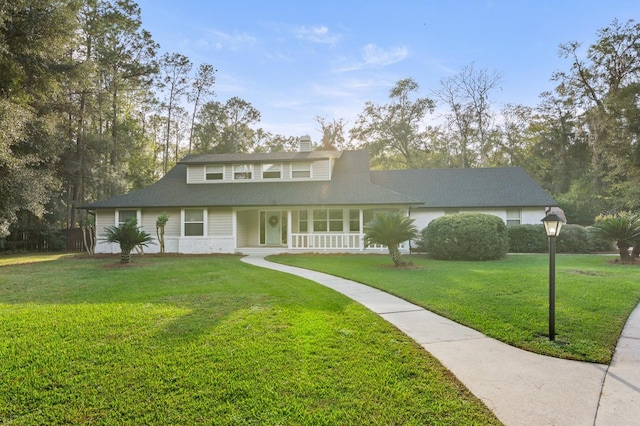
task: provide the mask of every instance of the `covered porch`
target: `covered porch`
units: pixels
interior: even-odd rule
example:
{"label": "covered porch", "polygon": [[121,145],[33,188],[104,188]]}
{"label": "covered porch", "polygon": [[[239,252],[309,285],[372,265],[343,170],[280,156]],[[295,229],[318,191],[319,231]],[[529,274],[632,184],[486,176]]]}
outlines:
{"label": "covered porch", "polygon": [[[402,210],[392,206],[374,208],[353,206],[337,207],[333,206],[325,208],[314,207],[262,208],[235,209],[236,251],[241,253],[264,252],[274,253],[279,252],[361,252],[366,249],[363,242],[364,232],[364,225],[380,213]],[[384,246],[366,248],[367,251],[384,251]],[[409,249],[404,246],[400,249]]]}

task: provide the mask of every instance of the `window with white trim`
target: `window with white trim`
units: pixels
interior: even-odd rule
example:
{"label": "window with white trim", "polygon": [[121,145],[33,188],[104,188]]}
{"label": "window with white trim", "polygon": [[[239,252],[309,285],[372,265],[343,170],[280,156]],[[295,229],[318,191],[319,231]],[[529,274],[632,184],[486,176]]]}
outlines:
{"label": "window with white trim", "polygon": [[507,209],[506,212],[506,224],[509,225],[517,225],[521,224],[521,210],[519,209]]}
{"label": "window with white trim", "polygon": [[306,210],[300,210],[298,220],[299,232],[308,232],[308,211]]}
{"label": "window with white trim", "polygon": [[122,209],[124,210],[118,210],[117,213],[117,225],[119,226],[125,223],[132,218],[137,220],[137,210],[126,210]]}
{"label": "window with white trim", "polygon": [[291,164],[291,178],[295,179],[296,178],[311,178],[311,163],[305,162],[296,162]]}
{"label": "window with white trim", "polygon": [[194,209],[183,209],[183,232],[184,236],[205,236],[205,216],[206,209],[196,208]]}
{"label": "window with white trim", "polygon": [[275,164],[262,164],[262,179],[281,179],[282,175],[282,164],[279,163]]}
{"label": "window with white trim", "polygon": [[350,209],[349,212],[349,231],[352,232],[359,232],[360,230],[360,210]]}
{"label": "window with white trim", "polygon": [[205,173],[205,177],[206,181],[224,180],[224,166],[220,165],[208,165],[210,166],[206,166]]}
{"label": "window with white trim", "polygon": [[313,211],[313,232],[343,232],[343,209],[317,209]]}
{"label": "window with white trim", "polygon": [[251,180],[252,178],[252,169],[250,164],[240,164],[238,165],[234,165],[233,168],[233,174],[234,180]]}

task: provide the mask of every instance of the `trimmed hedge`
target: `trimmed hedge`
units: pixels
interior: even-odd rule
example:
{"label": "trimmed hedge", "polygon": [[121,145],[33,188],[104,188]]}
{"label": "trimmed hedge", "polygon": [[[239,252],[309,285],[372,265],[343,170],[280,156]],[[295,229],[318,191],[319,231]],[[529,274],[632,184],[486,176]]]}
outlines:
{"label": "trimmed hedge", "polygon": [[[607,252],[612,250],[611,244],[605,244],[594,242],[586,228],[579,225],[569,224],[565,224],[562,228],[557,240],[556,249],[558,253],[580,253]],[[540,225],[516,225],[508,227],[510,253],[544,253],[548,252],[548,238],[545,232],[544,227],[541,223]]]}
{"label": "trimmed hedge", "polygon": [[503,258],[507,254],[509,245],[508,230],[503,220],[494,215],[479,213],[459,213],[451,215],[445,215],[431,221],[422,234],[422,242],[431,257],[444,260],[494,260]]}

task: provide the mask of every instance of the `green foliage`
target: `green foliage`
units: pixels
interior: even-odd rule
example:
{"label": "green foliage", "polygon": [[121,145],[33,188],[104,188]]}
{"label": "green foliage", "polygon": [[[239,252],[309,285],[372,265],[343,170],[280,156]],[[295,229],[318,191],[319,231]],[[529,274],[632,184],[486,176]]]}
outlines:
{"label": "green foliage", "polygon": [[619,250],[620,258],[622,261],[629,260],[630,256],[628,250],[633,246],[640,242],[640,215],[628,212],[622,212],[617,214],[603,215],[596,217],[596,223],[589,229],[595,241],[606,242],[615,242]]}
{"label": "green foliage", "polygon": [[153,239],[148,233],[140,229],[137,225],[137,221],[134,217],[117,226],[111,226],[106,228],[102,239],[110,243],[118,243],[121,250],[121,263],[130,263],[130,252],[137,246],[146,246],[151,243],[152,243]]}
{"label": "green foliage", "polygon": [[558,253],[589,253],[594,251],[593,242],[589,235],[589,233],[585,227],[579,225],[569,224],[565,224],[562,228],[560,234],[557,238],[557,242],[556,249]]}
{"label": "green foliage", "polygon": [[417,230],[414,224],[414,220],[396,212],[377,214],[373,221],[365,224],[364,229],[365,234],[364,241],[366,247],[377,244],[387,246],[395,266],[399,266],[403,265],[399,251],[399,244],[409,240],[415,238],[417,234]]}
{"label": "green foliage", "polygon": [[426,247],[430,256],[436,259],[453,260],[490,260],[501,259],[507,254],[509,245],[508,230],[503,220],[494,215],[478,213],[461,213],[442,216],[430,222],[426,232]]}
{"label": "green foliage", "polygon": [[421,255],[410,257],[416,268],[399,272],[380,267],[380,255],[328,255],[324,256],[302,255],[284,255],[269,257],[270,260],[320,271],[364,283],[399,296],[438,314],[468,326],[508,344],[541,354],[592,362],[609,363],[626,320],[638,304],[638,295],[640,291],[640,268],[611,262],[614,256],[586,255],[559,255],[556,259],[556,274],[557,288],[556,319],[557,343],[551,343],[548,339],[548,255],[544,254],[507,255],[505,259],[491,262],[451,262],[428,259]]}
{"label": "green foliage", "polygon": [[160,253],[165,253],[165,242],[164,238],[165,230],[165,226],[169,219],[169,214],[165,211],[159,215],[156,221],[156,232],[157,236],[160,246]]}
{"label": "green foliage", "polygon": [[0,423],[30,426],[74,424],[187,425],[357,425],[477,425],[500,424],[493,414],[425,350],[379,316],[337,292],[295,276],[245,265],[235,256],[143,257],[134,268],[120,267],[109,259],[42,256],[0,256]]}
{"label": "green foliage", "polygon": [[542,224],[536,225],[527,224],[525,225],[513,225],[508,227],[509,243],[509,250],[513,253],[542,253],[547,252],[548,248],[548,237],[547,237]]}

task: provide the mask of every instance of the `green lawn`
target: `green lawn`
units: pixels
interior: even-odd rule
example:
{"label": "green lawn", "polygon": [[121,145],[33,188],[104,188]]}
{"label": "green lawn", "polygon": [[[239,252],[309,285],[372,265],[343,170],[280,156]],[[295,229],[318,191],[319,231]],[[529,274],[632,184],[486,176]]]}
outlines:
{"label": "green lawn", "polygon": [[565,358],[605,363],[609,363],[623,327],[630,313],[640,301],[640,265],[623,265],[612,263],[612,256],[586,255],[558,255],[556,259],[556,342],[548,341],[548,255],[509,255],[504,260],[487,262],[436,261],[420,256],[406,257],[416,265],[415,269],[394,269],[388,255],[285,255],[269,257],[274,261],[326,272],[370,285],[396,295],[509,344],[535,352]]}
{"label": "green lawn", "polygon": [[499,424],[498,420],[445,369],[415,343],[364,307],[322,286],[288,275],[252,267],[231,256],[151,256],[136,257],[132,266],[119,266],[117,256],[107,258],[60,256],[0,256],[0,423],[20,425],[64,424],[216,424],[224,425],[459,424]]}

